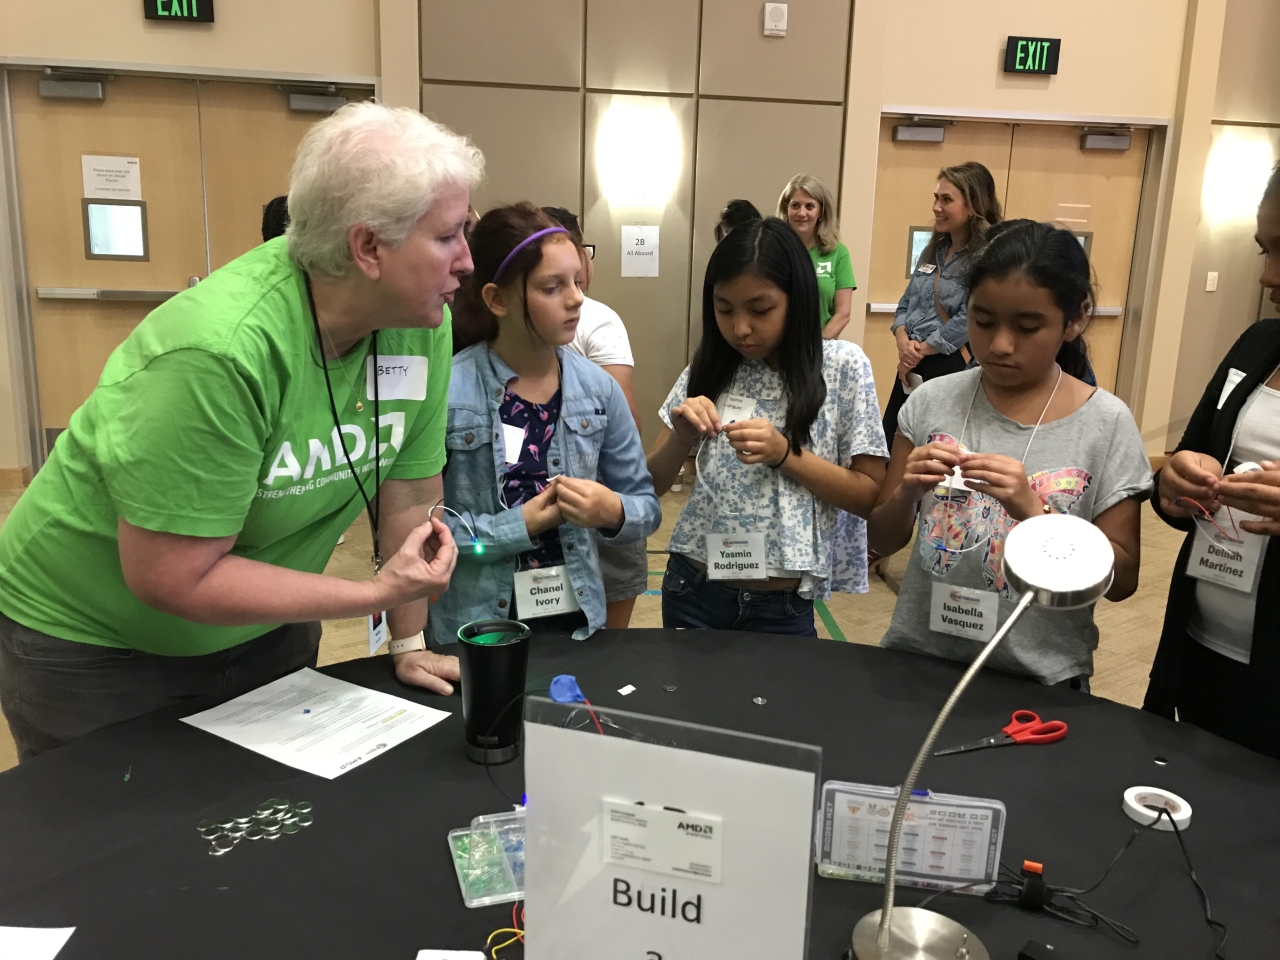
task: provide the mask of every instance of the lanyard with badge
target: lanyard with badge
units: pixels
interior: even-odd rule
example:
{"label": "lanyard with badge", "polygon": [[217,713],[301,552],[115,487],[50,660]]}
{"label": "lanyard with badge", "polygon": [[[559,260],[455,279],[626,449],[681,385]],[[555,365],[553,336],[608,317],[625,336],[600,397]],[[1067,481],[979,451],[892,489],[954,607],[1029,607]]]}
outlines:
{"label": "lanyard with badge", "polygon": [[[760,528],[759,515],[728,511],[717,504],[712,484],[708,481],[707,488],[711,495],[716,513],[715,519],[732,528],[724,532],[710,532],[705,535],[707,577],[711,580],[764,580],[768,578],[765,534]],[[724,396],[720,417],[722,424],[755,419],[757,414],[757,401],[743,394],[730,392]],[[702,463],[702,454],[718,442],[727,442],[727,436],[723,432],[717,438],[704,440],[696,457],[699,477],[708,475]]]}
{"label": "lanyard with badge", "polygon": [[[1257,572],[1269,538],[1265,535],[1251,533],[1239,527],[1241,521],[1263,520],[1267,518],[1224,506],[1215,516],[1196,501],[1186,501],[1199,508],[1201,514],[1193,515],[1196,530],[1187,563],[1187,574],[1196,579],[1247,594],[1254,591]],[[1238,437],[1248,413],[1262,391],[1260,386],[1249,398],[1237,419],[1230,446],[1224,460],[1224,467],[1230,465]],[[1246,462],[1236,465],[1232,472],[1238,474],[1260,470],[1258,463]]]}
{"label": "lanyard with badge", "polygon": [[[566,564],[560,564],[515,571],[513,579],[517,616],[524,620],[574,612],[581,609]],[[507,470],[520,463],[520,455],[527,435],[526,427],[500,422]],[[504,509],[509,509],[501,481],[499,487],[499,500]],[[561,370],[560,383],[563,390],[563,375]]]}
{"label": "lanyard with badge", "polygon": [[[989,641],[996,631],[999,608],[999,594],[995,591],[956,586],[935,578],[932,582],[929,630],[965,639]],[[954,511],[955,499],[960,496],[968,497],[974,490],[963,478],[960,466],[956,464],[952,473],[933,492],[935,499],[945,499],[948,508]],[[1061,383],[1062,371],[1060,366],[1053,390],[1033,429],[1021,459],[1024,465],[1037,433]],[[963,554],[984,546],[992,537],[988,535],[972,545],[955,549],[940,544],[936,549],[951,554]],[[980,376],[967,409],[958,441],[963,452],[963,441],[973,406],[981,386]],[[945,544],[947,524],[941,536]]]}
{"label": "lanyard with badge", "polygon": [[[380,485],[380,466],[381,454],[377,429],[379,422],[379,385],[377,331],[372,332],[370,350],[373,362],[373,418],[375,429],[373,440],[374,478],[373,497],[369,496],[351,458],[339,416],[325,352],[323,333],[319,321],[309,275],[303,273],[309,307],[315,328],[321,364],[323,370],[334,427],[348,466],[355,481],[366,511],[373,545],[372,561],[376,576],[383,564],[379,541],[379,509],[378,492]],[[389,637],[385,610],[366,618],[370,653],[376,651]],[[359,412],[363,410],[363,403],[358,398],[354,407]]]}

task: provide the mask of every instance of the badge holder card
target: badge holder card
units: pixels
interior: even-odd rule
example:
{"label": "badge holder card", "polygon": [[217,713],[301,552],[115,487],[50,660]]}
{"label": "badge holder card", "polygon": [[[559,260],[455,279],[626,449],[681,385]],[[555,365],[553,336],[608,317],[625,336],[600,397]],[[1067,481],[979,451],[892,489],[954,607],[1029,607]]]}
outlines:
{"label": "badge holder card", "polygon": [[[705,534],[705,563],[709,580],[764,580],[768,578],[765,534],[758,514],[729,512],[712,491],[711,495],[716,511],[711,530]],[[706,472],[701,461],[702,449],[697,454],[698,475],[701,480]],[[703,443],[728,443],[722,436]],[[712,490],[709,481],[707,489]]]}
{"label": "badge holder card", "polygon": [[808,922],[813,872],[810,864],[821,761],[821,748],[616,710],[605,710],[526,697],[524,762],[527,794],[526,867],[526,957],[530,960],[585,960],[659,956],[664,960],[719,960],[746,956],[799,957],[807,955]]}
{"label": "badge holder card", "polygon": [[[998,877],[1006,812],[1004,804],[998,800],[951,795],[918,790],[907,808],[897,875],[899,885],[939,890],[959,890],[977,895],[987,892]],[[828,780],[823,786],[815,848],[816,872],[825,877],[883,883],[890,824],[898,795],[897,788]]]}

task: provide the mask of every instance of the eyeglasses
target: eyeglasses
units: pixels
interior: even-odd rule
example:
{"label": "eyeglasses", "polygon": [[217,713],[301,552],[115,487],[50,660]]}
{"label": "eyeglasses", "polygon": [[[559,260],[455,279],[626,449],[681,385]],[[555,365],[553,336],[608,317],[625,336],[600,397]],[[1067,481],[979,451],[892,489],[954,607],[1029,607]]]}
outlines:
{"label": "eyeglasses", "polygon": [[596,244],[583,244],[583,248],[586,250],[589,259],[594,260],[596,249]]}

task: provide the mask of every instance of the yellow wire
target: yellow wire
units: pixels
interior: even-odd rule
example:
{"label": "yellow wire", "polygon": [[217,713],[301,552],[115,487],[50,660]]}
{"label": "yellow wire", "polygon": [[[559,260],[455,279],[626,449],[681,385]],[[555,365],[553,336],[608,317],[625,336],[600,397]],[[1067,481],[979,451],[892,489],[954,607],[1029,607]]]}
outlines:
{"label": "yellow wire", "polygon": [[503,933],[513,933],[516,935],[502,943],[492,947],[490,954],[491,960],[496,960],[498,951],[518,941],[524,932],[514,928],[501,928],[491,933],[487,941],[487,945],[491,942],[494,937]]}

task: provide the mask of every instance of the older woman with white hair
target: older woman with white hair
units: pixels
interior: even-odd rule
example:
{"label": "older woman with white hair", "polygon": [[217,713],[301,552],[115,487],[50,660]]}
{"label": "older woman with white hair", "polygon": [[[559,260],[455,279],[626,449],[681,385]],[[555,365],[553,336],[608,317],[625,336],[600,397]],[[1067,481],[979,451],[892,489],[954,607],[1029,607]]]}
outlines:
{"label": "older woman with white hair", "polygon": [[[472,263],[464,235],[470,189],[482,176],[483,158],[471,143],[413,111],[360,102],[315,125],[301,142],[290,180],[288,234],[254,249],[154,310],[110,357],[98,386],[78,411],[0,533],[0,701],[23,760],[98,729],[189,698],[234,696],[316,661],[321,619],[369,617],[370,631],[388,629],[399,679],[447,694],[458,675],[457,660],[424,649],[427,599],[446,588],[457,556],[449,530],[432,512],[440,499],[451,348],[449,304]],[[358,582],[323,574],[336,541],[361,512],[367,512],[374,537],[373,577]]]}

